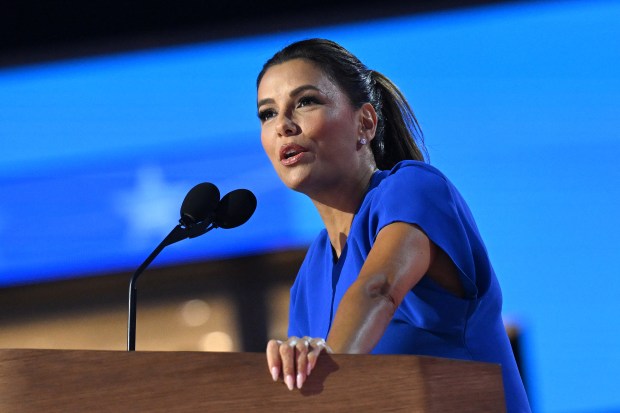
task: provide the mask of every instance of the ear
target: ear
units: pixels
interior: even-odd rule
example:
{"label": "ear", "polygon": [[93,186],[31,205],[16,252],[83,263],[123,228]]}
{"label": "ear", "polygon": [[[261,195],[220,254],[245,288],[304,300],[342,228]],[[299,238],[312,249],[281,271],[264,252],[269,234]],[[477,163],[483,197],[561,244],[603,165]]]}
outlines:
{"label": "ear", "polygon": [[360,137],[365,137],[368,142],[372,141],[374,139],[377,127],[377,114],[373,105],[369,103],[365,103],[359,110],[360,118]]}

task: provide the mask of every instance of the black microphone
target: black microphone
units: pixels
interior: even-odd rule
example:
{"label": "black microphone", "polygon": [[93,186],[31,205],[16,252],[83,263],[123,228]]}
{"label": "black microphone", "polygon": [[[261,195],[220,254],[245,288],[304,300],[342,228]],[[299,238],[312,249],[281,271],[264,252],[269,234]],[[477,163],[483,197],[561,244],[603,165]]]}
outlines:
{"label": "black microphone", "polygon": [[210,183],[202,183],[193,187],[186,196],[182,204],[180,212],[181,216],[179,223],[186,228],[187,237],[192,238],[199,236],[214,228],[209,226],[213,223],[216,210],[220,201],[220,193],[217,187]]}
{"label": "black microphone", "polygon": [[186,226],[190,226],[206,219],[214,212],[218,205],[220,200],[220,193],[217,187],[211,183],[205,182],[194,186],[187,194],[182,204],[180,211],[181,217],[180,222]]}
{"label": "black microphone", "polygon": [[181,207],[179,225],[175,226],[173,229],[138,268],[132,276],[129,283],[128,324],[128,332],[127,347],[128,351],[135,351],[136,320],[137,282],[140,275],[162,250],[167,246],[187,238],[201,235],[208,231],[207,227],[211,224],[220,200],[220,194],[218,188],[214,185],[210,183],[202,183],[195,186],[189,191],[185,197]]}
{"label": "black microphone", "polygon": [[137,284],[137,279],[146,268],[165,247],[171,244],[187,238],[197,237],[217,227],[226,228],[233,228],[246,222],[252,215],[256,207],[256,198],[249,190],[241,189],[230,192],[220,201],[220,193],[217,187],[210,183],[202,183],[195,186],[188,192],[182,204],[180,212],[181,216],[179,223],[155,249],[136,271],[131,278],[129,285],[128,344],[128,351],[135,351]]}
{"label": "black microphone", "polygon": [[252,216],[256,208],[257,202],[255,195],[250,191],[246,189],[237,189],[225,195],[219,203],[215,211],[214,226],[226,229],[234,228],[243,224]]}

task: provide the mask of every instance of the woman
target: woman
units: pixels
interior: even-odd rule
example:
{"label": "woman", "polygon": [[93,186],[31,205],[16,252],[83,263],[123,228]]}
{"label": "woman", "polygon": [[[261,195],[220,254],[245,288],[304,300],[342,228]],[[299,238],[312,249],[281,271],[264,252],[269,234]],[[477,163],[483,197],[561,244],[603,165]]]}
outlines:
{"label": "woman", "polygon": [[422,135],[412,111],[397,87],[380,73],[368,69],[354,56],[336,43],[321,39],[311,39],[289,45],[266,62],[257,80],[258,108],[263,146],[281,180],[290,188],[309,196],[326,226],[310,247],[291,291],[289,339],[285,341],[271,340],[267,347],[268,366],[275,381],[281,374],[289,389],[300,388],[314,367],[321,351],[341,353],[416,354],[502,363],[508,412],[529,411],[528,403],[501,318],[501,292],[473,218],[460,194],[441,172],[424,162]]}

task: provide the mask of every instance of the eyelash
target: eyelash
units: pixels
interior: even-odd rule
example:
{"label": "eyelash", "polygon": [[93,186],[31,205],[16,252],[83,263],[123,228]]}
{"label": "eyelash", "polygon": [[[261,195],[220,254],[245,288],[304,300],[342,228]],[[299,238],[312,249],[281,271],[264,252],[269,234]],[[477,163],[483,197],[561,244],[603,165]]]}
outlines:
{"label": "eyelash", "polygon": [[263,122],[264,122],[270,118],[275,116],[276,114],[276,112],[272,109],[264,109],[266,110],[259,111],[258,116],[262,123]]}
{"label": "eyelash", "polygon": [[[313,96],[303,96],[298,100],[297,107],[303,107],[314,104],[320,104],[319,100]],[[262,123],[273,117],[277,115],[276,110],[269,108],[258,112],[258,116]]]}
{"label": "eyelash", "polygon": [[300,98],[298,103],[297,106],[300,107],[306,106],[309,104],[317,104],[319,103],[318,99],[313,96],[304,96]]}

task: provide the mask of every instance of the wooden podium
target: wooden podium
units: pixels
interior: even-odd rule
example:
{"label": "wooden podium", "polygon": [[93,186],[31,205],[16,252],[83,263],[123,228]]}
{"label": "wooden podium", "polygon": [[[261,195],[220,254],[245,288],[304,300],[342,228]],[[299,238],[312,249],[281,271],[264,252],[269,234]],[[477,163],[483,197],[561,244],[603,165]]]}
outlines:
{"label": "wooden podium", "polygon": [[313,412],[476,412],[505,412],[505,406],[500,365],[417,356],[321,355],[316,368],[301,390],[289,391],[282,382],[274,383],[268,371],[264,354],[257,353],[146,352],[8,349],[0,351],[0,413],[143,412]]}

